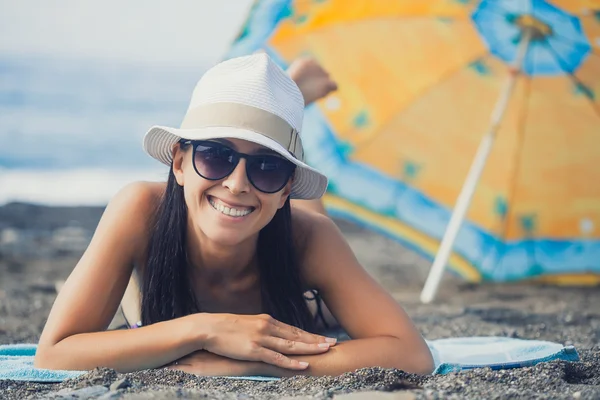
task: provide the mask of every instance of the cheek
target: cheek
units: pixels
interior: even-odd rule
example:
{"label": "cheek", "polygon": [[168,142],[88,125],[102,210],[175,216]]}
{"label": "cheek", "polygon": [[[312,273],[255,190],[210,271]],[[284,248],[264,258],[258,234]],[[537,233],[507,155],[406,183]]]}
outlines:
{"label": "cheek", "polygon": [[185,199],[189,206],[198,204],[200,199],[204,194],[206,190],[213,186],[215,183],[211,181],[206,180],[197,175],[194,171],[190,171],[194,174],[188,174],[186,173],[185,177],[186,181],[184,187],[184,193]]}
{"label": "cheek", "polygon": [[281,207],[283,202],[281,194],[271,194],[273,195],[261,196],[260,200],[264,212],[272,218],[275,214]]}

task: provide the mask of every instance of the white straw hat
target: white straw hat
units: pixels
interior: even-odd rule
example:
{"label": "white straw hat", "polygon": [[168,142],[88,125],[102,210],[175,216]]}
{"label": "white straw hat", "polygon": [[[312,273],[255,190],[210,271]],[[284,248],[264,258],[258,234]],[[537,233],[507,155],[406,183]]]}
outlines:
{"label": "white straw hat", "polygon": [[304,154],[300,134],[304,111],[304,99],[298,87],[292,79],[264,53],[231,59],[218,64],[206,72],[195,87],[188,109],[180,129],[154,125],[146,134],[143,142],[144,150],[152,157],[168,165],[172,163],[172,149],[181,139],[194,140],[203,140],[221,138],[236,138],[253,142],[275,151],[297,166],[292,187],[291,198],[310,199],[321,198],[327,187],[327,178],[321,173],[304,163]]}

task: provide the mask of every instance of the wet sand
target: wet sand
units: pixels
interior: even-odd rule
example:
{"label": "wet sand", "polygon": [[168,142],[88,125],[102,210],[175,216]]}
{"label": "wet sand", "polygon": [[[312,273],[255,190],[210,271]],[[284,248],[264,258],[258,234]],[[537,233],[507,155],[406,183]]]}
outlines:
{"label": "wet sand", "polygon": [[[258,382],[198,377],[177,371],[155,370],[121,375],[110,369],[97,369],[75,379],[58,384],[46,384],[0,381],[0,398],[12,399],[41,398],[67,399],[82,398],[113,398],[136,399],[177,398],[255,399],[271,398],[354,399],[468,398],[477,399],[533,398],[538,399],[600,399],[600,288],[563,288],[533,285],[469,285],[451,276],[445,280],[435,304],[423,305],[417,299],[430,263],[395,243],[347,223],[338,222],[359,259],[368,270],[404,307],[427,339],[464,336],[504,336],[548,340],[564,344],[574,344],[580,355],[582,362],[570,363],[560,361],[540,364],[533,367],[499,371],[482,369],[442,376],[417,376],[394,370],[367,368],[337,377],[304,377],[288,378],[275,382]],[[74,257],[35,260],[21,259],[0,259],[0,344],[37,342],[55,295],[55,281],[66,278],[76,262]]]}

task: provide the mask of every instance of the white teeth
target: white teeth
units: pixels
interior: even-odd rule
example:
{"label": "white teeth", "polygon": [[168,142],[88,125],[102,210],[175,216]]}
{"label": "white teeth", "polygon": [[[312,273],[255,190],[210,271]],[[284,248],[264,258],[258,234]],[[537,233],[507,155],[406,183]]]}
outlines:
{"label": "white teeth", "polygon": [[213,208],[222,213],[223,214],[234,217],[242,217],[248,215],[254,210],[250,209],[242,210],[234,208],[223,206],[222,204],[214,202],[211,198],[209,202]]}

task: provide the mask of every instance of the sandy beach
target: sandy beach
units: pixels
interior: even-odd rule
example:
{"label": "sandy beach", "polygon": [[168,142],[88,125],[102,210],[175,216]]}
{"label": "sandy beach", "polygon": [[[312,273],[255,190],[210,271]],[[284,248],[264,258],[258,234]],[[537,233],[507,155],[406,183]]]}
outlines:
{"label": "sandy beach", "polygon": [[[427,339],[467,336],[503,336],[546,340],[576,346],[582,361],[575,363],[558,361],[539,364],[534,367],[495,371],[486,368],[441,376],[417,376],[394,370],[367,368],[337,377],[295,377],[273,382],[258,382],[198,377],[175,371],[154,370],[121,375],[110,369],[97,369],[75,379],[56,384],[46,384],[0,381],[0,397],[4,399],[73,399],[78,398],[129,399],[185,398],[246,399],[296,398],[309,399],[440,399],[444,398],[487,399],[525,398],[542,399],[600,399],[600,288],[564,288],[522,284],[500,285],[471,285],[451,276],[443,282],[437,302],[428,306],[420,304],[418,296],[426,274],[429,262],[392,241],[343,221],[337,221],[363,265],[404,307]],[[77,261],[77,250],[54,252],[52,256],[29,257],[23,251],[10,255],[3,253],[0,259],[0,344],[37,342],[46,318],[56,296],[56,282],[66,278]],[[53,220],[68,220],[61,217],[52,217],[53,210],[38,213],[38,222],[21,222],[20,230],[42,229],[36,224],[45,223],[51,225]],[[79,221],[85,230],[94,224],[102,211],[79,210],[71,220]],[[14,227],[18,218],[14,209],[8,210],[0,206],[0,220],[5,228]]]}

